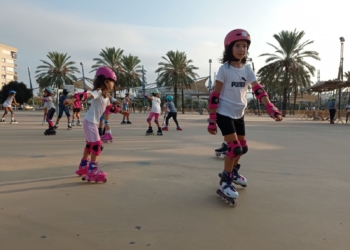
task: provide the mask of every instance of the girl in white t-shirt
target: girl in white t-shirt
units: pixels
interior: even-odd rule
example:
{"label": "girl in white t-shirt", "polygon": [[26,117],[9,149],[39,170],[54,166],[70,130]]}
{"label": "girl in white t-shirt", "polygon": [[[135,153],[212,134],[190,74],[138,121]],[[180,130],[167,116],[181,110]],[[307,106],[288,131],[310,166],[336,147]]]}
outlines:
{"label": "girl in white t-shirt", "polygon": [[98,169],[98,158],[103,148],[101,139],[98,130],[98,126],[100,118],[107,108],[112,113],[116,113],[120,110],[118,107],[110,103],[110,96],[109,91],[113,91],[114,84],[117,78],[114,72],[109,67],[100,67],[96,72],[95,79],[93,85],[93,89],[91,93],[87,93],[86,91],[80,93],[76,93],[72,99],[66,99],[65,104],[66,105],[72,104],[77,101],[82,101],[88,98],[93,98],[91,105],[86,114],[84,120],[83,125],[85,136],[86,144],[79,168],[76,172],[77,175],[82,176],[83,180],[99,182],[97,181],[107,182],[106,173]]}
{"label": "girl in white t-shirt", "polygon": [[12,103],[13,103],[17,106],[19,105],[16,101],[15,97],[16,93],[16,91],[12,90],[10,90],[7,98],[3,104],[5,111],[2,117],[0,122],[3,123],[5,123],[5,117],[9,110],[11,114],[11,124],[17,124],[16,120],[14,118],[14,113],[12,107]]}
{"label": "girl in white t-shirt", "polygon": [[157,89],[153,89],[151,93],[152,93],[152,96],[144,96],[148,98],[146,99],[152,100],[152,108],[148,118],[147,119],[147,120],[149,127],[147,131],[146,130],[146,135],[154,135],[151,123],[152,118],[154,117],[154,121],[156,124],[158,128],[157,135],[162,135],[162,131],[161,127],[159,123],[159,116],[161,112],[161,106],[160,93]]}
{"label": "girl in white t-shirt", "polygon": [[44,91],[44,97],[42,98],[36,98],[36,99],[44,101],[47,109],[46,121],[47,121],[49,126],[47,130],[45,130],[44,134],[47,135],[56,135],[56,131],[54,125],[55,125],[52,119],[56,110],[56,108],[54,104],[54,99],[53,97],[54,93],[52,89],[50,87],[46,87]]}
{"label": "girl in white t-shirt", "polygon": [[246,153],[248,149],[245,136],[244,111],[247,105],[246,94],[250,84],[258,100],[264,104],[270,116],[277,121],[283,120],[281,114],[278,110],[270,101],[266,92],[261,85],[257,83],[255,74],[246,63],[248,51],[251,41],[249,33],[245,30],[241,29],[237,29],[229,32],[226,36],[224,42],[224,51],[222,61],[222,66],[220,67],[216,77],[215,90],[210,94],[209,102],[210,116],[208,120],[209,124],[207,129],[209,133],[215,135],[217,132],[217,125],[218,125],[224,138],[224,140],[227,144],[227,149],[224,166],[224,171],[219,175],[221,177],[217,194],[224,198],[234,206],[236,203],[235,199],[238,198],[238,194],[231,182],[244,187],[248,185],[246,178],[238,173],[240,166],[238,162],[241,156]]}

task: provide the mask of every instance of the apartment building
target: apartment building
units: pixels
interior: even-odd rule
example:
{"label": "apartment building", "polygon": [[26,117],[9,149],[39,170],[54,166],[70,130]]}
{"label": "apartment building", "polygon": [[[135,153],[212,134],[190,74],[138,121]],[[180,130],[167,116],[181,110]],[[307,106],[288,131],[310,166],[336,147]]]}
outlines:
{"label": "apartment building", "polygon": [[2,89],[3,85],[4,85],[14,80],[18,80],[17,72],[16,70],[17,66],[16,62],[17,58],[17,48],[12,47],[2,44],[0,44],[0,89]]}

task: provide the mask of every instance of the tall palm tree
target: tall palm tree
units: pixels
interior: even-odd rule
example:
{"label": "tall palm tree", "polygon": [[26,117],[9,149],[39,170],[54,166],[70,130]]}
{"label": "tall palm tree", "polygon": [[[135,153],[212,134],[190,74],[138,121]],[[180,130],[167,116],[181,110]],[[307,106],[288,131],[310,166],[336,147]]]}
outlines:
{"label": "tall palm tree", "polygon": [[[104,66],[106,66],[113,70],[117,76],[117,81],[115,84],[114,88],[118,85],[119,85],[119,80],[118,80],[121,76],[122,70],[122,66],[121,59],[124,51],[121,49],[117,49],[114,47],[110,48],[106,47],[106,48],[102,50],[99,54],[100,58],[94,58],[95,63],[92,67],[92,69],[90,72],[96,71],[99,67]],[[115,88],[114,91],[114,97],[116,94]]]}
{"label": "tall palm tree", "polygon": [[316,60],[320,60],[317,51],[304,51],[305,47],[313,43],[313,41],[308,40],[304,42],[300,42],[306,33],[303,31],[295,31],[282,31],[278,34],[274,34],[273,37],[277,40],[279,47],[269,43],[268,44],[274,48],[276,54],[265,53],[259,56],[269,56],[266,60],[267,65],[261,68],[257,73],[261,76],[262,82],[265,85],[278,79],[282,79],[283,101],[282,112],[285,116],[287,105],[287,99],[288,91],[294,79],[299,81],[306,82],[308,81],[309,74],[314,77],[315,67],[305,61],[306,58],[311,58]]}
{"label": "tall palm tree", "polygon": [[132,56],[130,53],[128,56],[124,56],[124,55],[121,57],[122,69],[121,79],[119,83],[124,87],[126,88],[129,93],[130,89],[131,88],[141,86],[142,82],[141,80],[142,74],[142,67],[139,65],[141,61],[140,60],[137,56]]}
{"label": "tall palm tree", "polygon": [[74,66],[75,62],[69,60],[71,57],[66,54],[68,53],[49,52],[47,56],[50,60],[49,62],[44,60],[39,60],[44,64],[37,67],[36,74],[37,81],[40,88],[51,86],[56,86],[54,87],[60,88],[66,84],[73,84],[77,79],[74,74],[80,72],[77,67]]}
{"label": "tall palm tree", "polygon": [[350,82],[350,71],[348,71],[344,73],[344,77],[346,78],[347,79],[345,80]]}
{"label": "tall palm tree", "polygon": [[[194,62],[190,59],[187,59],[187,56],[185,52],[173,51],[168,51],[165,56],[161,57],[164,61],[157,64],[160,66],[155,72],[159,74],[157,81],[158,86],[164,86],[169,87],[174,89],[174,102],[177,106],[177,91],[179,86],[182,85],[188,88],[190,84],[194,82],[197,77],[198,79],[199,75],[193,71],[199,69],[190,63]],[[183,87],[182,90],[182,111],[184,114],[184,108]]]}

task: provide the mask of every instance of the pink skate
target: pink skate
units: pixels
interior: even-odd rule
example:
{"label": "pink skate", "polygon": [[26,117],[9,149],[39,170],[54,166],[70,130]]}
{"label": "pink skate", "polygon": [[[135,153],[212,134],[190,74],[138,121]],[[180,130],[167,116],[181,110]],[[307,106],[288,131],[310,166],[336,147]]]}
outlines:
{"label": "pink skate", "polygon": [[92,169],[94,170],[88,171],[87,170],[87,174],[82,177],[82,180],[85,181],[92,182],[90,181],[101,182],[105,183],[107,182],[106,173],[98,169],[98,167],[96,167]]}
{"label": "pink skate", "polygon": [[112,144],[113,140],[112,134],[108,133],[105,133],[105,134],[101,136],[101,140],[105,143],[111,142]]}
{"label": "pink skate", "polygon": [[168,127],[166,126],[161,129],[164,131],[168,131]]}
{"label": "pink skate", "polygon": [[182,128],[178,127],[177,128],[178,131],[182,131]]}
{"label": "pink skate", "polygon": [[88,161],[86,165],[87,166],[83,166],[79,165],[79,169],[76,171],[75,172],[78,176],[82,176],[87,174],[88,173],[89,163]]}

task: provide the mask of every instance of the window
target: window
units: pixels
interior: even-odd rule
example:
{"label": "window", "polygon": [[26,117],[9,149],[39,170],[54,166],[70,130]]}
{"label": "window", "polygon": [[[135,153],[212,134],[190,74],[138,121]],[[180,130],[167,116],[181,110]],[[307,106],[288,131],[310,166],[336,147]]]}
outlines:
{"label": "window", "polygon": [[1,75],[1,78],[4,79],[6,78],[6,75]]}
{"label": "window", "polygon": [[5,71],[6,69],[6,67],[2,66],[2,71]]}
{"label": "window", "polygon": [[2,62],[6,62],[6,59],[4,58],[2,58]]}
{"label": "window", "polygon": [[7,55],[11,55],[11,52],[7,50],[4,50],[3,48],[2,53]]}
{"label": "window", "polygon": [[6,67],[6,70],[12,72],[14,71],[14,68],[10,67]]}

